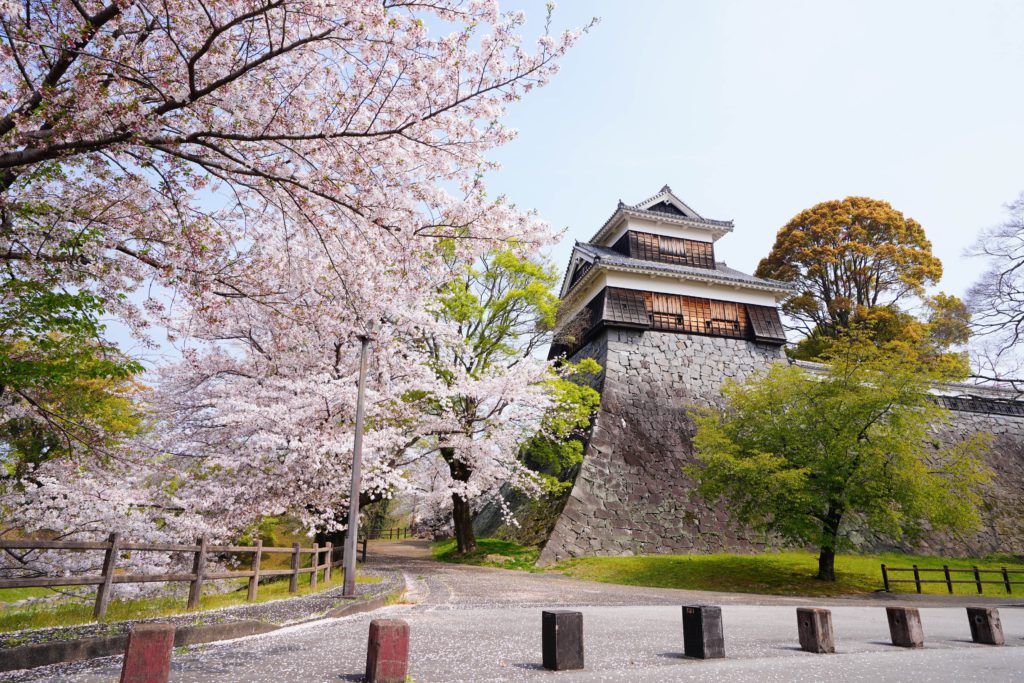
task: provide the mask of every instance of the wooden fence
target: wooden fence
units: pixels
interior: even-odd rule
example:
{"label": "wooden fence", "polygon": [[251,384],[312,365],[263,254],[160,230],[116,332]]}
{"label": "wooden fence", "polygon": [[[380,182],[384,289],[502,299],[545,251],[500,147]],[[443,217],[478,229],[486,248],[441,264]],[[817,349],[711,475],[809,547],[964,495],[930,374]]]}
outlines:
{"label": "wooden fence", "polygon": [[[59,587],[89,585],[98,586],[93,617],[99,619],[105,615],[114,584],[157,582],[190,582],[187,609],[195,609],[199,606],[204,580],[248,578],[248,601],[256,601],[260,578],[289,576],[289,592],[297,592],[299,574],[310,574],[310,587],[317,589],[319,571],[323,571],[325,584],[330,580],[332,570],[343,565],[343,546],[335,548],[329,541],[322,547],[315,543],[308,549],[295,542],[291,547],[268,547],[258,541],[255,546],[210,545],[205,535],[194,545],[140,543],[124,543],[118,533],[112,533],[106,542],[23,540],[0,540],[0,550],[46,550],[105,551],[101,574],[89,576],[76,576],[0,579],[0,588]],[[118,574],[116,565],[121,552],[187,552],[193,555],[191,573],[145,574]],[[212,572],[206,570],[207,556],[211,553],[252,553],[249,570]],[[407,539],[416,533],[416,527],[368,529],[362,536],[362,561],[366,561],[368,539]],[[267,553],[289,554],[291,558],[290,569],[261,569],[262,556]],[[304,554],[310,556],[309,566],[302,567]]]}
{"label": "wooden fence", "polygon": [[363,539],[369,538],[371,540],[399,540],[409,538],[413,536],[418,532],[418,528],[413,526],[384,529],[380,529],[376,528],[368,530]]}
{"label": "wooden fence", "polygon": [[[946,584],[949,594],[953,594],[953,584],[975,584],[978,595],[983,593],[983,584],[1004,585],[1007,594],[1012,594],[1012,585],[1024,585],[1024,580],[1011,580],[1012,575],[1024,575],[1024,570],[1015,570],[1004,567],[997,569],[981,569],[977,567],[965,568],[952,568],[945,566],[941,568],[921,568],[914,564],[909,568],[889,567],[885,564],[881,564],[881,570],[885,592],[890,592],[890,584],[897,583],[911,583],[915,584],[917,594],[922,592],[922,584],[935,583]],[[890,578],[890,573],[913,572],[913,579],[900,579]],[[921,573],[938,572],[944,573],[942,579],[921,579]],[[971,579],[953,579],[952,575],[965,573],[971,575]],[[995,574],[999,576],[996,580],[982,579],[982,574]]]}
{"label": "wooden fence", "polygon": [[[157,582],[190,582],[187,609],[195,609],[199,606],[204,580],[249,578],[247,600],[256,601],[260,578],[289,576],[289,592],[297,592],[299,574],[310,574],[310,587],[316,590],[319,571],[324,570],[324,582],[330,581],[332,569],[342,565],[342,558],[335,559],[338,550],[330,543],[304,548],[295,542],[291,547],[267,547],[259,540],[255,546],[211,545],[205,535],[194,545],[139,543],[124,543],[118,533],[112,533],[106,542],[22,540],[0,540],[0,550],[46,550],[105,551],[101,575],[0,579],[0,588],[52,587],[90,585],[98,586],[93,615],[98,620],[105,615],[114,584]],[[155,552],[189,553],[193,555],[191,573],[143,574],[118,574],[116,565],[121,552]],[[249,569],[237,571],[207,571],[207,557],[209,553],[253,553]],[[267,553],[291,554],[290,568],[273,570],[261,569],[262,556]],[[310,555],[309,567],[302,567],[302,555]]]}

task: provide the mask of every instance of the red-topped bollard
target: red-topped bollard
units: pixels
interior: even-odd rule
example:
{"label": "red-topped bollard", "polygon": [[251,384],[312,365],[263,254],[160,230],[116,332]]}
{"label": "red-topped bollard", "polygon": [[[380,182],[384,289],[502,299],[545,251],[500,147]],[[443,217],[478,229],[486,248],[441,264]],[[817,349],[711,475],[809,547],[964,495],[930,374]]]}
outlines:
{"label": "red-topped bollard", "polygon": [[171,656],[174,641],[175,627],[169,623],[142,623],[134,626],[129,634],[119,683],[167,683],[169,677]]}
{"label": "red-topped bollard", "polygon": [[394,619],[375,619],[370,623],[365,680],[369,683],[404,683],[407,679],[409,648],[409,626],[406,621]]}

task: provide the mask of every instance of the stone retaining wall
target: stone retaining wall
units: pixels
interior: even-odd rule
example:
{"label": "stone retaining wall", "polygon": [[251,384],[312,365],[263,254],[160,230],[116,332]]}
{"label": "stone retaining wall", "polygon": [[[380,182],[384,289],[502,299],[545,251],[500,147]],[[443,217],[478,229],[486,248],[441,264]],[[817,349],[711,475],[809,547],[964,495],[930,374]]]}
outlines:
{"label": "stone retaining wall", "polygon": [[[784,358],[781,347],[743,340],[657,332],[610,329],[602,332],[573,358],[595,357],[604,368],[601,405],[571,494],[540,557],[541,565],[576,556],[757,551],[770,543],[764,536],[733,527],[724,508],[706,503],[692,495],[693,482],[682,474],[682,466],[693,462],[692,443],[693,425],[686,408],[713,405],[721,401],[720,388],[727,378],[741,379]],[[995,434],[995,443],[988,458],[997,478],[986,504],[984,529],[969,540],[934,534],[923,541],[920,550],[952,557],[999,551],[1024,553],[1024,419],[973,413],[954,413],[953,423],[942,429],[941,439],[956,439],[980,429]]]}

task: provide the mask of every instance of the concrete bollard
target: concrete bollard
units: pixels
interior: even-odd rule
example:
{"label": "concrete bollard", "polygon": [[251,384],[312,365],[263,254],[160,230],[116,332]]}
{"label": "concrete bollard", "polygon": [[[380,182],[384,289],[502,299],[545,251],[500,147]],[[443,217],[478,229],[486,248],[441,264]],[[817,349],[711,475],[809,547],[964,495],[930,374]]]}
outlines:
{"label": "concrete bollard", "polygon": [[410,636],[408,623],[402,620],[392,619],[375,619],[370,622],[365,679],[366,683],[403,683],[407,680]]}
{"label": "concrete bollard", "polygon": [[816,653],[835,653],[835,647],[831,621],[831,614],[830,610],[819,608],[797,608],[798,630],[799,640],[801,647],[804,651]]}
{"label": "concrete bollard", "polygon": [[924,647],[923,629],[918,609],[907,607],[887,607],[886,611],[892,643],[897,646],[912,648]]}
{"label": "concrete bollard", "polygon": [[542,611],[542,660],[544,668],[551,670],[558,671],[584,668],[583,625],[583,616],[581,612],[565,610]]}
{"label": "concrete bollard", "polygon": [[967,610],[972,638],[975,643],[1001,646],[1005,644],[998,609],[987,607],[968,607]]}
{"label": "concrete bollard", "polygon": [[685,656],[704,659],[725,657],[724,639],[721,612],[721,608],[717,606],[702,605],[704,606],[683,606],[682,611],[684,650]]}
{"label": "concrete bollard", "polygon": [[129,634],[120,677],[120,683],[167,683],[169,677],[171,656],[174,642],[175,628],[171,623],[142,623],[134,626]]}

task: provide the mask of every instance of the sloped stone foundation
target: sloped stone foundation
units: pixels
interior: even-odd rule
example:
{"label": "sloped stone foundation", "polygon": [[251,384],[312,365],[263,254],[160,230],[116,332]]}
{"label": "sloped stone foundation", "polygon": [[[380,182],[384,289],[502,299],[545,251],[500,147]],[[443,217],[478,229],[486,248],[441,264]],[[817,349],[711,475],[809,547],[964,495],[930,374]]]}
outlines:
{"label": "sloped stone foundation", "polygon": [[[731,378],[740,380],[785,358],[780,347],[743,340],[657,332],[607,329],[573,357],[594,357],[605,368],[599,382],[603,398],[574,486],[541,555],[541,565],[583,555],[617,555],[720,552],[725,551],[755,552],[771,545],[771,538],[736,528],[720,505],[710,505],[693,494],[693,483],[681,470],[693,460],[692,437],[694,428],[688,409],[720,403],[722,383]],[[996,477],[985,503],[983,529],[967,539],[938,533],[926,536],[916,549],[929,553],[961,556],[1000,552],[1024,553],[1024,419],[1008,416],[953,412],[952,423],[936,431],[939,440],[961,439],[981,429],[996,437],[987,459]]]}

